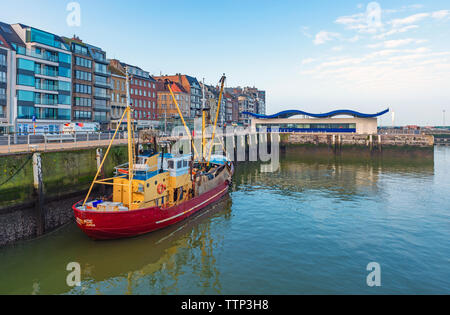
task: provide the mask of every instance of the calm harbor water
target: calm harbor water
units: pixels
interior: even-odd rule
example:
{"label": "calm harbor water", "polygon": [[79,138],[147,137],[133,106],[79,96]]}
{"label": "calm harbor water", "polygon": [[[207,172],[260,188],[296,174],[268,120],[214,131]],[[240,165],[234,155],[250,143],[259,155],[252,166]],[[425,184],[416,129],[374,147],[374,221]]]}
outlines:
{"label": "calm harbor water", "polygon": [[[401,294],[450,293],[450,148],[437,147],[433,157],[399,158],[377,160],[344,159],[309,157],[297,152],[289,152],[282,156],[281,169],[276,173],[262,174],[258,164],[239,165],[230,196],[200,215],[162,231],[133,239],[104,242],[95,242],[88,239],[72,223],[40,239],[26,242],[0,249],[0,294],[268,294],[383,294]],[[79,262],[82,269],[82,287],[73,289],[66,286],[66,265],[71,262]],[[381,265],[382,287],[371,288],[366,285],[367,266],[372,261]]]}

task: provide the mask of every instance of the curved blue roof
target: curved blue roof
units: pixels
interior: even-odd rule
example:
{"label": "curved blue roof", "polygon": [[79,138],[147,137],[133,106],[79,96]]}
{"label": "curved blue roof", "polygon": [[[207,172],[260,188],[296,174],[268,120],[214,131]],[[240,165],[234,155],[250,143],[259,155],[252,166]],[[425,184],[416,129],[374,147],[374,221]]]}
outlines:
{"label": "curved blue roof", "polygon": [[273,115],[265,115],[257,114],[249,112],[244,112],[241,114],[246,114],[258,119],[279,119],[288,118],[299,115],[303,115],[315,118],[329,118],[342,115],[347,115],[359,118],[375,118],[383,115],[389,112],[391,110],[387,109],[383,111],[375,114],[366,114],[351,110],[338,110],[327,113],[318,114],[314,114],[298,110],[291,110],[283,111]]}

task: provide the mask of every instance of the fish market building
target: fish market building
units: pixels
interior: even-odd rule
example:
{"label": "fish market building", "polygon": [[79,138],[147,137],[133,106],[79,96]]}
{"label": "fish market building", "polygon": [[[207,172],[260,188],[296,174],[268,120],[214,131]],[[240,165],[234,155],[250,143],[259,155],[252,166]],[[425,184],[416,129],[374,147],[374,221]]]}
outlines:
{"label": "fish market building", "polygon": [[[247,112],[242,113],[251,116],[251,126],[252,130],[257,131],[262,128],[266,128],[269,132],[273,128],[278,127],[281,133],[330,133],[334,134],[339,133],[368,134],[377,134],[378,130],[378,117],[388,113],[389,109],[383,111],[375,114],[366,114],[350,110],[337,110],[332,112],[319,114],[313,114],[298,110],[291,110],[285,111],[272,115],[264,115]],[[301,118],[292,118],[296,116],[304,116]],[[338,116],[345,116],[347,117],[334,118]]]}

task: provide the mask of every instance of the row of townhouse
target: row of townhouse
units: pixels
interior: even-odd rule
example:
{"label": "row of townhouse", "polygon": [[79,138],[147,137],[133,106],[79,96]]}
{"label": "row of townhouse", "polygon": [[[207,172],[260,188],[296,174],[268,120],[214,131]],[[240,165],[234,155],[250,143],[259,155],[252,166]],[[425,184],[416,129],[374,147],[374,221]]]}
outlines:
{"label": "row of townhouse", "polygon": [[[172,82],[171,87],[184,118],[191,120],[202,115],[202,107],[206,106],[211,109],[211,119],[215,119],[219,92],[218,88],[200,83],[195,77],[183,74],[154,76],[137,66],[124,63],[116,59],[108,59],[105,51],[101,48],[84,42],[76,36],[70,38],[54,34],[22,24],[8,24],[0,22],[0,133],[14,132],[23,133],[59,133],[68,123],[96,123],[102,130],[115,129],[127,105],[126,76],[126,67],[130,75],[129,94],[134,117],[140,128],[154,128],[161,126],[161,122],[179,117],[179,113],[165,84],[166,79]],[[232,88],[225,90],[219,115],[219,124],[223,125],[232,123],[248,125],[250,120],[241,114],[242,111],[252,111],[265,114],[265,92],[252,88]]]}

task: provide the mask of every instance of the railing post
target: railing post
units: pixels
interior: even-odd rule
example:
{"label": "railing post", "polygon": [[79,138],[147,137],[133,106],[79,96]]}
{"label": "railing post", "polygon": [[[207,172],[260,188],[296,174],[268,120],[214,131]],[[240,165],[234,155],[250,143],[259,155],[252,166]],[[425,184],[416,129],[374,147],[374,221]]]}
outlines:
{"label": "railing post", "polygon": [[30,134],[28,134],[27,137],[28,151],[30,150]]}
{"label": "railing post", "polygon": [[11,151],[10,142],[10,136],[8,133],[8,153],[12,152]]}

